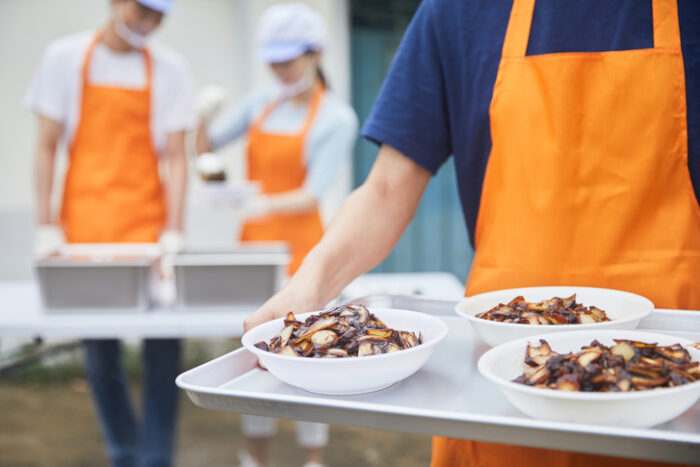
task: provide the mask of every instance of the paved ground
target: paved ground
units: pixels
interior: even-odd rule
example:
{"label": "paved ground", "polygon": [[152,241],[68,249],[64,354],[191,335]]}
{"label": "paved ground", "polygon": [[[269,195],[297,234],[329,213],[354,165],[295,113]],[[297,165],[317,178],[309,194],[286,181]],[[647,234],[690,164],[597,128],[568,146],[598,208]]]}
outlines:
{"label": "paved ground", "polygon": [[[0,380],[0,466],[22,467],[27,466],[108,466],[85,382],[78,366],[58,366],[46,374],[36,367],[30,375]],[[383,466],[422,467],[429,465],[430,437],[385,432],[332,425],[330,442],[326,452],[326,462],[330,467]],[[243,447],[238,416],[234,414],[214,412],[195,407],[183,393],[180,401],[181,413],[178,430],[178,466],[237,466],[237,452]],[[280,432],[271,448],[271,456],[275,466],[281,467],[302,465],[295,443],[293,424],[284,420],[280,425]],[[188,346],[190,365],[193,357],[200,360],[207,357]],[[134,377],[134,400],[138,400],[138,368]]]}

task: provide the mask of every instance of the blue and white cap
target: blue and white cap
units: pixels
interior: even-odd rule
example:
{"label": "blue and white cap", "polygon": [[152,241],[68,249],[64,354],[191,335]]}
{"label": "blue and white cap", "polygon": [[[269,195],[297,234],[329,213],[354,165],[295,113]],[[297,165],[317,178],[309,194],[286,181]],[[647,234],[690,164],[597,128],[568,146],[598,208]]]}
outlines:
{"label": "blue and white cap", "polygon": [[270,63],[284,62],[296,58],[309,51],[320,51],[324,49],[326,44],[326,25],[320,14],[308,6],[302,3],[287,3],[270,6],[266,9],[261,16],[258,29],[258,56],[264,61]]}
{"label": "blue and white cap", "polygon": [[172,10],[174,6],[173,0],[135,0],[139,3],[147,7],[165,14],[169,14]]}

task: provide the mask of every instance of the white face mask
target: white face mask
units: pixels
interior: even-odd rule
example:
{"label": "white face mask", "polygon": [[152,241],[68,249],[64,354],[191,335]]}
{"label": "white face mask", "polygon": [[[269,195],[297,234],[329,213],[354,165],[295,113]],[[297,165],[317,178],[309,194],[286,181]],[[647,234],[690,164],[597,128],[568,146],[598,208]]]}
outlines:
{"label": "white face mask", "polygon": [[282,98],[288,98],[296,96],[310,89],[313,84],[316,73],[316,67],[308,65],[301,78],[297,82],[286,84],[288,83],[280,83],[280,94]]}
{"label": "white face mask", "polygon": [[134,31],[128,27],[119,15],[115,15],[114,23],[115,29],[116,34],[131,46],[137,49],[140,49],[144,47],[148,39],[148,36]]}

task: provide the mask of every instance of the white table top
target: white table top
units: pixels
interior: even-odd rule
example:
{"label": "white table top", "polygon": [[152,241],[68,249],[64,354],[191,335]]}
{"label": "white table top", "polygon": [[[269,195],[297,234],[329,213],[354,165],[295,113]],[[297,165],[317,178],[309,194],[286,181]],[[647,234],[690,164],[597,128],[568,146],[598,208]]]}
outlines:
{"label": "white table top", "polygon": [[[41,303],[38,286],[34,281],[0,281],[0,336],[5,337],[13,336],[18,337],[36,336],[84,339],[91,338],[239,337],[243,331],[242,323],[245,317],[254,310],[210,311],[182,311],[167,307],[156,307],[146,312],[113,312],[101,311],[76,313],[50,314],[45,313]],[[368,274],[353,282],[341,295],[342,299],[380,293],[405,294],[419,293],[424,296],[457,299],[462,295],[463,286],[457,278],[447,273],[409,273],[405,274]]]}

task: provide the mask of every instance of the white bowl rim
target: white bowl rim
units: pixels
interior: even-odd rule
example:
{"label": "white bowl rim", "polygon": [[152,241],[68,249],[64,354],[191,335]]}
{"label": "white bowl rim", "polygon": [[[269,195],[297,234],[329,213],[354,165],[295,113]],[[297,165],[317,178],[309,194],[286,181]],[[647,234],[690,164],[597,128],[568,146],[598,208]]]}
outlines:
{"label": "white bowl rim", "polygon": [[[435,346],[445,338],[449,329],[446,323],[437,317],[426,313],[410,310],[391,308],[377,308],[378,313],[388,310],[417,315],[428,318],[438,325],[439,329],[438,335],[427,341],[417,346],[407,349],[403,349],[398,352],[347,358],[312,358],[282,355],[257,348],[253,343],[243,341],[250,331],[244,334],[241,339],[243,346],[249,351],[258,356],[269,358],[267,357],[296,362],[326,362],[323,364],[334,364],[331,362],[345,362],[342,364],[353,364],[351,362],[365,362],[383,358],[395,358],[397,354],[404,355],[421,351]],[[329,310],[321,310],[295,315],[295,317],[300,320],[314,314],[320,313]],[[260,324],[262,325],[275,322],[283,323],[285,318],[279,318]],[[372,314],[376,313],[370,310]]]}
{"label": "white bowl rim", "polygon": [[[650,314],[656,308],[652,301],[645,297],[634,293],[620,290],[603,288],[571,286],[538,286],[536,287],[527,287],[497,290],[474,295],[462,298],[455,307],[456,314],[472,322],[497,326],[505,328],[509,327],[513,328],[524,329],[529,326],[533,327],[541,327],[542,329],[577,330],[584,330],[610,326],[613,323],[624,323],[642,319]],[[625,318],[593,323],[581,324],[568,324],[550,325],[501,322],[482,319],[468,313],[462,309],[471,299],[480,298],[489,295],[498,295],[508,293],[517,293],[518,291],[529,290],[536,291],[539,289],[568,289],[583,290],[599,292],[613,292],[619,295],[626,295],[639,300],[646,305],[644,311]],[[588,305],[584,304],[584,306],[596,306],[594,305]]]}
{"label": "white bowl rim", "polygon": [[[484,362],[494,354],[500,351],[507,346],[518,347],[532,340],[547,339],[558,339],[566,337],[580,337],[575,334],[590,335],[590,340],[608,337],[616,334],[631,333],[639,335],[639,339],[654,339],[654,336],[665,339],[671,338],[685,347],[695,343],[691,340],[666,334],[634,330],[611,329],[596,331],[597,335],[584,330],[565,333],[555,333],[539,334],[513,340],[487,350],[479,359],[477,364],[480,374],[487,379],[502,387],[539,396],[570,400],[585,401],[599,401],[628,400],[640,399],[670,395],[695,389],[700,385],[700,381],[693,382],[670,388],[661,388],[644,391],[616,392],[597,392],[563,391],[547,388],[539,388],[503,379],[497,376],[490,370],[486,368]],[[637,338],[623,337],[628,340]],[[555,344],[550,344],[554,350]]]}

